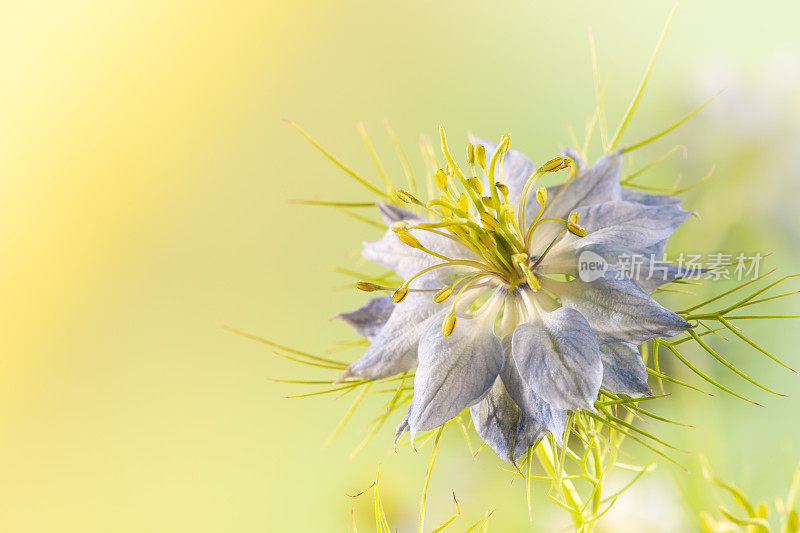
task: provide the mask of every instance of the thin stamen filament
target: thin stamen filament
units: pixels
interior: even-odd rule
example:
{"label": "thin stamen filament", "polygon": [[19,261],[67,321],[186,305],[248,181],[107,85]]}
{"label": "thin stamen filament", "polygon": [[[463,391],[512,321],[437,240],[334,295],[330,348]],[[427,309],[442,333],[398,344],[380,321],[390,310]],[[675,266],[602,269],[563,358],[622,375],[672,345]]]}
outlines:
{"label": "thin stamen filament", "polygon": [[460,288],[452,304],[451,309],[451,313],[455,313],[457,303],[466,290],[476,281],[482,277],[489,275],[488,273],[480,273],[476,274],[473,274],[471,278]]}
{"label": "thin stamen filament", "polygon": [[[466,245],[470,247],[473,251],[476,251],[471,244],[472,243],[467,243],[455,236],[451,234],[440,231],[427,226],[419,225],[408,226],[409,229],[416,229],[422,231],[426,231],[449,239],[462,245]],[[458,222],[454,222],[452,223],[441,223],[444,225],[442,227],[460,225],[465,225]]]}
{"label": "thin stamen filament", "polygon": [[[397,290],[401,287],[392,287],[378,284],[374,284],[368,288],[370,289],[360,289],[368,292],[381,291],[387,291],[392,292]],[[409,292],[435,292],[439,289],[418,289],[408,288]]]}
{"label": "thin stamen filament", "polygon": [[421,270],[413,275],[405,281],[404,285],[409,285],[411,281],[433,270],[446,267],[459,266],[464,266],[474,268],[485,274],[499,276],[497,273],[487,270],[486,266],[479,262],[467,260],[451,260],[447,262],[434,265]]}
{"label": "thin stamen filament", "polygon": [[535,263],[530,267],[532,271],[540,264],[547,254],[552,248],[561,238],[566,232],[566,228],[564,228],[551,242],[545,250],[539,257]]}
{"label": "thin stamen filament", "polygon": [[[454,204],[450,204],[440,199],[434,199],[429,202],[429,206],[439,206],[444,208],[452,212],[462,218],[470,220],[473,225],[477,228],[480,228],[477,221],[469,212],[461,210],[456,204],[458,203],[454,201]],[[434,211],[435,214],[441,218],[448,218]]]}
{"label": "thin stamen filament", "polygon": [[545,204],[541,204],[539,209],[530,226],[524,237],[525,243],[525,249],[529,248],[534,229],[538,226],[538,223],[543,213],[545,208]]}
{"label": "thin stamen filament", "polygon": [[533,186],[544,172],[540,169],[530,176],[523,189],[522,195],[520,199],[520,211],[518,214],[518,224],[521,231],[525,231],[527,202],[530,192]]}
{"label": "thin stamen filament", "polygon": [[525,240],[526,244],[526,248],[529,248],[532,240],[532,237],[536,228],[545,222],[551,221],[555,221],[560,222],[566,227],[568,225],[568,221],[564,219],[557,217],[548,217],[537,220],[528,230],[526,234]]}
{"label": "thin stamen filament", "polygon": [[[449,226],[465,226],[480,234],[486,230],[475,221],[469,213],[464,212],[457,207],[449,205],[445,202],[441,200],[432,200],[429,204],[441,206],[451,211],[462,218],[459,220],[449,219],[442,215],[436,214],[442,218],[442,222],[434,223],[438,226],[444,227]],[[510,265],[504,259],[501,254],[492,254],[490,251],[474,245],[472,240],[460,238],[456,235],[453,237],[466,246],[493,266],[499,270],[511,269]],[[503,232],[503,236],[510,240],[511,246],[520,249],[521,245],[513,234],[507,232]],[[424,229],[428,231],[432,231],[430,228],[432,224],[425,224],[418,227],[418,229]],[[442,233],[433,231],[435,233],[443,234]]]}
{"label": "thin stamen filament", "polygon": [[504,159],[499,157],[501,153],[504,154],[509,138],[506,134],[500,144],[498,144],[489,162],[489,167],[487,175],[492,197],[496,205],[499,205],[499,199],[496,188],[495,171],[495,164],[496,166],[499,159],[500,163],[500,170],[502,176],[502,160]]}

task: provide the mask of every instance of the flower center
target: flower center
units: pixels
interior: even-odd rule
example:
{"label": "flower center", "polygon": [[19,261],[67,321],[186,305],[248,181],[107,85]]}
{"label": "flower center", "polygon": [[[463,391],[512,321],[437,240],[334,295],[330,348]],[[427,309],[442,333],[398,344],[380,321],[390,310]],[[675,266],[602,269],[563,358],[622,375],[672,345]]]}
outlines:
{"label": "flower center", "polygon": [[[459,266],[465,272],[434,294],[433,300],[440,304],[455,294],[443,330],[447,336],[454,326],[456,305],[459,299],[469,288],[485,282],[511,289],[526,284],[533,292],[541,288],[535,270],[558,240],[567,232],[583,237],[587,232],[578,224],[578,213],[572,213],[567,220],[544,216],[548,190],[542,185],[535,187],[541,175],[571,167],[571,159],[559,156],[549,160],[537,169],[526,181],[517,206],[509,200],[509,188],[503,183],[502,162],[509,148],[510,136],[505,135],[488,161],[484,145],[467,144],[467,166],[465,171],[458,165],[449,150],[444,130],[440,128],[441,146],[447,164],[435,172],[433,180],[441,195],[424,203],[405,190],[397,190],[397,197],[403,202],[417,205],[431,214],[434,221],[415,223],[400,221],[390,227],[404,244],[441,260],[438,264],[421,270],[407,279],[392,295],[395,302],[401,302],[410,291],[419,290],[410,287],[414,280],[436,269]],[[413,234],[411,230],[428,232],[456,242],[474,254],[473,260],[448,257],[426,246]],[[542,249],[532,249],[534,232],[545,222],[563,223],[563,228],[553,240]],[[527,220],[528,198],[534,190],[539,209],[532,220]],[[482,171],[485,181],[478,178],[478,168]]]}

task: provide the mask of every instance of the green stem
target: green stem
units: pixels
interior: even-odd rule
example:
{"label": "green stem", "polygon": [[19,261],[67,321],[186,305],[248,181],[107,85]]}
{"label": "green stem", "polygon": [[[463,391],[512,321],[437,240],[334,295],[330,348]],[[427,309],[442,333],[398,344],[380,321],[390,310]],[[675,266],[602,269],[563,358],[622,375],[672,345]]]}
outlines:
{"label": "green stem", "polygon": [[[570,512],[577,531],[583,531],[584,523],[580,510],[584,507],[581,498],[571,481],[562,477],[561,484],[566,502],[571,509]],[[547,473],[554,479],[556,478],[556,468],[554,451],[547,440],[543,439],[535,448],[535,451],[537,459]]]}
{"label": "green stem", "polygon": [[[603,472],[598,440],[594,437],[593,442],[592,450],[594,466],[594,476],[596,480],[592,503],[592,517],[599,516],[600,508],[602,501],[602,490]],[[593,530],[594,519],[587,526],[586,532]]]}

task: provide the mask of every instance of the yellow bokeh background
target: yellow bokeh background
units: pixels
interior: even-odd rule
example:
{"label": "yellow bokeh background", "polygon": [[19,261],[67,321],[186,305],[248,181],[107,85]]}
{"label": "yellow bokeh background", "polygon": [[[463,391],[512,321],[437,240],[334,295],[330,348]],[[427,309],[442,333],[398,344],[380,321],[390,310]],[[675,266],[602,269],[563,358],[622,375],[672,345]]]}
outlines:
{"label": "yellow bokeh background", "polygon": [[[511,130],[515,146],[542,160],[569,141],[568,124],[580,132],[594,104],[586,28],[592,26],[603,67],[613,69],[607,109],[613,126],[643,71],[672,3],[600,2],[155,2],[4,2],[0,8],[0,109],[0,295],[0,530],[12,531],[342,531],[349,522],[351,506],[368,529],[370,503],[347,497],[371,484],[378,462],[385,462],[386,505],[401,531],[412,528],[426,456],[390,454],[388,427],[352,462],[346,457],[363,436],[357,422],[329,447],[321,446],[351,400],[280,398],[300,391],[267,378],[313,379],[323,374],[274,358],[268,349],[221,330],[221,322],[305,349],[322,350],[349,335],[344,326],[326,319],[359,303],[363,295],[335,289],[350,280],[321,267],[337,263],[352,267],[359,241],[377,233],[335,212],[290,205],[291,198],[370,199],[279,119],[295,119],[358,170],[374,176],[353,124],[362,119],[395,176],[401,173],[381,126],[388,118],[411,153],[420,132],[432,134],[440,123],[457,139],[469,130],[494,137]],[[760,1],[758,9],[736,7],[727,2],[686,2],[678,11],[640,114],[628,133],[631,140],[655,131],[706,98],[696,82],[718,56],[735,64],[758,91],[767,59],[777,50],[797,55],[796,4]],[[500,474],[488,453],[476,464],[454,444],[432,487],[433,519],[450,515],[450,489],[460,490],[472,521],[491,508],[500,532],[527,526],[523,495]],[[769,459],[788,443],[797,461],[796,399],[768,400],[768,417],[739,404],[722,404],[730,427],[718,430],[730,449],[726,472],[736,475],[740,462],[775,466],[754,489],[769,495],[786,477],[781,465]],[[718,206],[725,181],[707,197],[710,222],[697,236],[697,246],[722,243],[707,234],[740,216]],[[782,233],[764,232],[766,241],[750,240],[745,248],[776,250],[781,265],[791,265],[798,252]],[[760,200],[778,197],[799,178],[789,167],[759,181]],[[775,349],[792,347],[791,331],[767,331]],[[700,168],[724,158],[707,147],[691,157]],[[797,381],[778,372],[766,376],[786,391],[797,390]],[[707,130],[691,125],[673,141],[687,143]],[[753,441],[751,424],[762,423],[770,442]],[[731,184],[746,201],[748,183]],[[798,229],[796,211],[783,223]],[[696,434],[684,440],[698,446],[704,439]]]}

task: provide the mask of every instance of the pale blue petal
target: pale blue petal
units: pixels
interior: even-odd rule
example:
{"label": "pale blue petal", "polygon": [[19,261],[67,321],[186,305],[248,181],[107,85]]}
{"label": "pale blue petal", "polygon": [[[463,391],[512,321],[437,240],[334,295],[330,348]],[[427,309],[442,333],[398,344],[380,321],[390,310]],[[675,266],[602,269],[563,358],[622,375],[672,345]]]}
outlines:
{"label": "pale blue petal", "polygon": [[[553,217],[566,219],[571,212],[582,206],[592,205],[619,199],[621,194],[621,187],[619,181],[619,174],[623,158],[621,152],[617,151],[609,153],[598,159],[594,166],[578,173],[575,178],[563,184],[548,188],[548,199],[543,214],[544,218]],[[538,250],[547,246],[564,228],[562,223],[555,221],[549,221],[541,224],[534,235],[532,242],[532,249]],[[539,208],[537,202],[528,202],[527,211],[528,220],[532,220]]]}
{"label": "pale blue petal", "polygon": [[603,373],[602,388],[610,392],[624,394],[633,397],[651,396],[652,392],[647,382],[647,374],[645,365],[640,354],[635,345],[627,343],[609,343],[600,346],[601,357],[603,364]]}
{"label": "pale blue petal", "polygon": [[534,392],[552,406],[558,409],[593,409],[602,379],[602,366],[598,344],[586,319],[576,310],[563,307],[549,313],[542,313],[541,319],[519,325],[514,331],[512,339],[512,349],[513,359],[523,379]]}
{"label": "pale blue petal", "polygon": [[548,198],[544,217],[553,217],[566,218],[569,213],[579,207],[619,199],[621,194],[621,187],[619,183],[619,174],[623,158],[621,152],[617,151],[606,154],[596,161],[594,166],[579,173],[574,179],[560,186],[548,189]]}
{"label": "pale blue petal", "polygon": [[643,255],[645,255],[649,257],[653,257],[657,259],[662,259],[668,243],[669,239],[663,239],[663,240],[646,249],[642,250]]}
{"label": "pale blue petal", "polygon": [[[700,274],[703,269],[692,269],[656,260],[657,256],[641,254],[625,249],[607,245],[585,244],[583,240],[576,238],[553,248],[536,269],[537,273],[548,274],[567,274],[574,277],[581,276],[579,266],[584,267],[591,262],[601,260],[622,275],[636,282],[643,291],[649,294],[659,287],[674,280]],[[582,277],[585,281],[589,281],[586,277]]]}
{"label": "pale blue petal", "polygon": [[409,416],[408,412],[404,417],[402,421],[400,422],[396,428],[394,436],[394,440],[395,446],[403,433],[405,433],[409,428],[409,424],[408,422]]}
{"label": "pale blue petal", "polygon": [[534,392],[521,377],[511,354],[512,334],[502,340],[506,354],[506,362],[501,373],[502,380],[507,391],[527,419],[526,424],[534,422],[552,433],[557,443],[561,444],[567,420],[567,410],[554,408]]}
{"label": "pale blue petal", "polygon": [[[621,186],[619,190],[619,194],[610,199],[615,199],[652,206],[661,205],[680,204],[683,200],[679,196],[647,193],[627,187]],[[583,173],[586,169],[585,163],[577,152],[570,148],[565,148],[562,152],[565,156],[569,157],[575,161],[574,165],[578,174]],[[556,193],[560,190],[561,185],[551,187],[547,189],[549,193]]]}
{"label": "pale blue petal", "polygon": [[571,147],[564,147],[562,150],[562,155],[569,158],[573,160],[573,166],[575,170],[576,175],[580,175],[586,171],[586,164],[579,152],[575,149]]}
{"label": "pale blue petal", "polygon": [[419,342],[419,361],[414,380],[414,394],[409,413],[409,425],[413,437],[417,432],[432,429],[442,425],[456,416],[463,410],[479,402],[491,388],[503,365],[503,351],[499,340],[492,330],[492,320],[476,319],[460,319],[453,332],[448,337],[442,336],[440,320],[430,323]]}
{"label": "pale blue petal", "polygon": [[607,202],[585,206],[577,209],[580,215],[579,223],[589,232],[593,232],[602,229],[615,226],[628,226],[634,223],[647,228],[669,228],[673,231],[685,221],[691,213],[674,204],[649,206],[620,200],[613,200]]}
{"label": "pale blue petal", "polygon": [[[553,247],[538,267],[538,271],[545,273],[559,273],[576,275],[578,263],[582,253],[588,251],[598,254],[610,264],[629,273],[644,273],[648,278],[648,283],[640,284],[651,291],[661,284],[686,275],[686,271],[654,263],[661,257],[668,238],[681,223],[691,214],[675,205],[647,206],[621,201],[612,201],[583,207],[577,210],[581,215],[579,222],[589,233],[582,238],[567,234]],[[628,276],[638,281],[641,276]],[[650,265],[659,267],[653,271]],[[624,269],[625,266],[637,268]]]}
{"label": "pale blue petal", "polygon": [[517,425],[519,414],[519,409],[506,391],[500,379],[496,378],[494,385],[482,400],[470,408],[470,412],[476,432],[488,444],[492,447],[499,457],[507,461],[512,461],[516,441]]}
{"label": "pale blue petal", "polygon": [[525,417],[506,390],[501,379],[497,378],[489,393],[478,403],[470,408],[471,415],[475,429],[481,438],[492,447],[499,457],[508,462],[513,462],[526,452],[528,448],[544,435],[545,429],[530,418]]}
{"label": "pale blue petal", "polygon": [[658,304],[634,282],[620,275],[610,266],[602,278],[589,282],[584,282],[577,278],[567,282],[561,282],[545,277],[540,277],[542,286],[560,298],[562,305],[579,311],[586,319],[600,344],[611,342],[630,342],[637,345],[656,337],[672,337],[690,328],[689,323],[676,314]]}
{"label": "pale blue petal", "polygon": [[651,207],[623,202],[605,202],[607,203],[582,208],[579,222],[589,233],[578,241],[581,247],[593,245],[606,245],[626,250],[633,254],[644,254],[670,237],[677,227],[684,222],[691,213],[673,205]]}
{"label": "pale blue petal", "polygon": [[363,241],[362,246],[362,256],[368,260],[383,266],[395,272],[405,280],[423,269],[444,261],[424,252],[410,247],[401,242],[395,232],[389,230],[377,241]]}
{"label": "pale blue petal", "polygon": [[579,248],[578,252],[589,251],[594,252],[600,256],[619,273],[632,280],[646,293],[651,293],[659,287],[674,280],[702,273],[702,269],[691,269],[673,264],[655,260],[656,255],[639,255],[623,249],[618,249],[608,246],[588,246]]}
{"label": "pale blue petal", "polygon": [[[517,436],[514,451],[514,461],[525,455],[530,447],[538,443],[546,434],[549,430],[535,419],[522,412],[517,423]],[[563,429],[562,432],[554,435],[557,444],[561,445]]]}
{"label": "pale blue petal", "polygon": [[352,311],[337,314],[334,318],[342,320],[352,327],[357,334],[368,339],[374,338],[383,327],[388,320],[395,306],[390,296],[369,299],[366,304],[359,308]]}
{"label": "pale blue petal", "polygon": [[348,367],[339,379],[344,379],[354,376],[376,379],[382,379],[408,370],[416,366],[419,339],[429,324],[440,324],[447,307],[433,302],[429,293],[416,293],[412,292],[400,303],[395,305],[394,309],[384,325],[372,340],[364,355]]}
{"label": "pale blue petal", "polygon": [[680,197],[671,195],[653,194],[645,193],[641,191],[625,187],[621,191],[621,199],[627,201],[651,206],[662,205],[678,204],[683,201]]}

